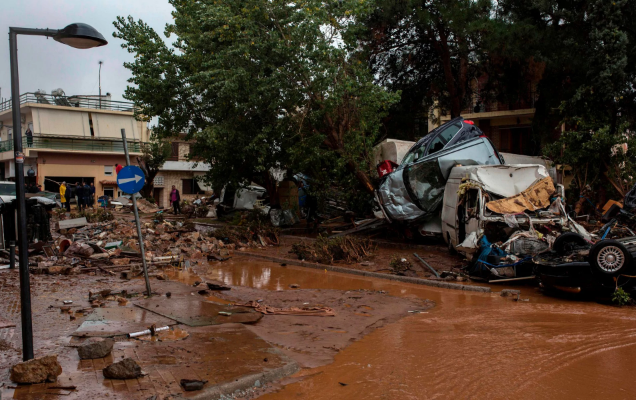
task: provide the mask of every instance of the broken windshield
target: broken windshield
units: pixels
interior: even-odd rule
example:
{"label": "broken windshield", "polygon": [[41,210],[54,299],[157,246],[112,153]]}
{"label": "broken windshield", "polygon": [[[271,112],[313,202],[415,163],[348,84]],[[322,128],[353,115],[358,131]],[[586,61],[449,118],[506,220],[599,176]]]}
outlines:
{"label": "broken windshield", "polygon": [[407,176],[406,182],[407,188],[410,193],[411,197],[415,199],[420,208],[425,211],[432,211],[436,209],[443,197],[446,180],[441,173],[437,159],[419,163],[407,168],[405,172]]}

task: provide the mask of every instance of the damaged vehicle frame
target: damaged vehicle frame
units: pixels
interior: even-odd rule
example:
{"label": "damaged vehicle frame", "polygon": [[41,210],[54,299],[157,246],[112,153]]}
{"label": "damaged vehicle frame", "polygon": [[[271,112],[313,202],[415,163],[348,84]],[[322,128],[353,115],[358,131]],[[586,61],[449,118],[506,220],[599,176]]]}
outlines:
{"label": "damaged vehicle frame", "polygon": [[504,161],[487,137],[471,122],[458,117],[439,127],[418,141],[405,156],[401,165],[394,171],[383,177],[376,192],[376,199],[386,220],[393,223],[411,226],[418,226],[418,230],[422,235],[441,234],[441,218],[439,210],[442,203],[446,182],[453,168],[459,165],[502,165]]}

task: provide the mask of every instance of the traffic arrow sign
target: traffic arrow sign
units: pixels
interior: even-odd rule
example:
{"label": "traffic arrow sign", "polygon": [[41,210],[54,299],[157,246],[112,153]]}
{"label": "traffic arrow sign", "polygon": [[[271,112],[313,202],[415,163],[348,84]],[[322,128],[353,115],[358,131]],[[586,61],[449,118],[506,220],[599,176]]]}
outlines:
{"label": "traffic arrow sign", "polygon": [[145,183],[145,175],[139,167],[135,166],[127,166],[120,170],[117,177],[117,183],[120,189],[124,192],[129,194],[133,194],[139,192],[143,187]]}

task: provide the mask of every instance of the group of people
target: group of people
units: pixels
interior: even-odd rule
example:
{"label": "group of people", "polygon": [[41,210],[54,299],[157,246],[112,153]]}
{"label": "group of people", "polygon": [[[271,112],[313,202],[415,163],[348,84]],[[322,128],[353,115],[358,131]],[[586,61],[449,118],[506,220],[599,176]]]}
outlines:
{"label": "group of people", "polygon": [[79,181],[74,184],[66,184],[66,182],[62,182],[60,186],[60,191],[61,201],[69,213],[70,211],[70,201],[73,197],[77,200],[78,211],[86,210],[88,206],[93,207],[95,200],[95,185],[91,182],[90,184],[83,182],[80,185]]}
{"label": "group of people", "polygon": [[35,183],[31,183],[29,184],[25,183],[25,193],[38,193],[42,191],[42,186],[40,185],[36,185]]}

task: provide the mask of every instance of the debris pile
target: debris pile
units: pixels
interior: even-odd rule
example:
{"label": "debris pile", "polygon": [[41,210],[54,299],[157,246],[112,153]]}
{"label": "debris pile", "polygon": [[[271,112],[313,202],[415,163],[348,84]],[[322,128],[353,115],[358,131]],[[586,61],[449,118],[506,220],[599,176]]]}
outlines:
{"label": "debris pile", "polygon": [[320,235],[314,242],[310,243],[302,241],[292,245],[291,253],[296,254],[299,259],[326,264],[330,264],[336,261],[343,261],[346,263],[362,262],[364,258],[370,256],[374,248],[370,239],[366,238],[352,236],[328,237]]}

